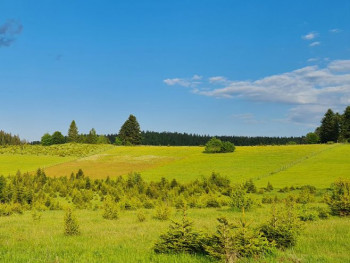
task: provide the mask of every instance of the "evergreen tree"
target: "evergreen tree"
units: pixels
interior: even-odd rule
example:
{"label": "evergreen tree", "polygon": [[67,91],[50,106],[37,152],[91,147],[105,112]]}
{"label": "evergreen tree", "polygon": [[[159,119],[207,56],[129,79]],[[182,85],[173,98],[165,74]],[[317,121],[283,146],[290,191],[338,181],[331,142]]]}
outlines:
{"label": "evergreen tree", "polygon": [[68,142],[77,142],[79,137],[78,129],[76,124],[74,120],[73,120],[70,125],[68,132]]}
{"label": "evergreen tree", "polygon": [[319,130],[320,132],[320,139],[322,143],[325,143],[329,141],[334,141],[334,142],[338,141],[339,131],[339,123],[338,116],[330,109],[328,109],[321,122],[321,125]]}
{"label": "evergreen tree", "polygon": [[349,140],[350,138],[350,106],[348,106],[345,110],[343,116],[342,114],[341,127],[341,138],[344,140]]}
{"label": "evergreen tree", "polygon": [[87,136],[86,141],[86,143],[92,144],[96,144],[98,139],[98,136],[95,129],[93,128],[92,128]]}
{"label": "evergreen tree", "polygon": [[123,144],[128,144],[137,145],[141,144],[141,133],[140,126],[135,116],[134,115],[130,115],[128,119],[122,126],[119,132],[119,138],[122,140]]}

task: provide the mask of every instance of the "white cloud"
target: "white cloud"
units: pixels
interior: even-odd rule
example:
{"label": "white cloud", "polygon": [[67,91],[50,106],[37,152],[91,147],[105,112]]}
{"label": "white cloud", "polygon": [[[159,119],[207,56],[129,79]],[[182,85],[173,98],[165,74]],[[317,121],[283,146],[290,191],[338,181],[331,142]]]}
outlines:
{"label": "white cloud", "polygon": [[309,62],[315,62],[319,60],[319,58],[310,58],[306,61]]}
{"label": "white cloud", "polygon": [[194,76],[193,74],[192,80],[201,80],[202,78],[202,76],[195,74]]}
{"label": "white cloud", "polygon": [[292,106],[289,115],[289,120],[295,122],[303,122],[300,120],[315,121],[319,121],[321,116],[327,108],[342,108],[350,103],[350,60],[336,60],[331,62],[325,67],[309,66],[285,73],[268,76],[252,81],[248,80],[244,81],[240,80],[230,80],[222,76],[209,78],[207,82],[198,84],[196,87],[191,86],[192,93],[205,96],[219,98],[232,98],[263,102],[288,104]]}
{"label": "white cloud", "polygon": [[330,33],[339,33],[343,30],[336,28],[329,30]]}
{"label": "white cloud", "polygon": [[227,82],[227,79],[225,77],[221,76],[216,76],[214,77],[210,77],[209,80],[210,83],[223,83]]}
{"label": "white cloud", "polygon": [[310,47],[319,46],[321,43],[318,41],[316,41],[309,44]]}
{"label": "white cloud", "polygon": [[184,78],[174,78],[170,79],[170,78],[163,80],[164,83],[170,86],[178,85],[184,87],[189,87],[193,88],[202,83],[198,80],[202,80],[202,76],[194,74],[191,78],[188,79]]}
{"label": "white cloud", "polygon": [[333,71],[343,72],[350,71],[350,60],[334,60],[336,61],[332,61],[328,66],[329,69]]}
{"label": "white cloud", "polygon": [[301,37],[304,39],[307,40],[312,40],[316,38],[316,36],[317,38],[319,34],[316,32],[311,32]]}

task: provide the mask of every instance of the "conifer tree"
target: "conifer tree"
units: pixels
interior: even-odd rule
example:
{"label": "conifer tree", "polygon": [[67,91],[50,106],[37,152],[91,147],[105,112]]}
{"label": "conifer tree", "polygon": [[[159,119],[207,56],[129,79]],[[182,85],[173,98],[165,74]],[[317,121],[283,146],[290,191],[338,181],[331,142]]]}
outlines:
{"label": "conifer tree", "polygon": [[78,129],[76,124],[74,120],[73,120],[70,125],[68,132],[68,142],[77,142],[79,137]]}
{"label": "conifer tree", "polygon": [[122,141],[124,145],[130,144],[134,145],[138,145],[141,144],[141,133],[140,126],[135,116],[134,115],[130,115],[128,119],[122,126],[119,132],[119,137]]}
{"label": "conifer tree", "polygon": [[341,127],[341,138],[345,140],[349,140],[350,138],[350,106],[348,106],[345,110],[343,116],[342,114]]}
{"label": "conifer tree", "polygon": [[329,141],[334,141],[335,143],[338,139],[339,133],[339,119],[338,115],[334,114],[334,112],[330,109],[328,109],[321,122],[320,131],[320,139],[322,143],[325,143]]}

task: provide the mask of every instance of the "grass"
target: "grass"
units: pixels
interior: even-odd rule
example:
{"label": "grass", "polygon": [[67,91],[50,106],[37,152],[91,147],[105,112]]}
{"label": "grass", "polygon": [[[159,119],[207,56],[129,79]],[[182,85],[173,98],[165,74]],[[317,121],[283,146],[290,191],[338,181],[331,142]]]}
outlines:
{"label": "grass", "polygon": [[68,176],[79,169],[83,169],[84,173],[92,178],[114,177],[132,172],[140,172],[145,180],[158,180],[162,177],[187,182],[203,176],[209,176],[213,171],[228,177],[234,184],[253,178],[258,186],[263,187],[270,181],[274,187],[295,186],[310,184],[320,188],[325,188],[340,177],[349,177],[350,161],[350,144],[320,145],[259,146],[249,147],[238,147],[234,153],[218,154],[209,154],[203,153],[203,147],[171,147],[143,146],[129,147],[105,145],[92,145],[69,144],[49,147],[37,146],[26,146],[22,149],[17,146],[0,149],[0,174],[13,174],[18,170],[31,172],[40,167],[44,169],[49,176]]}
{"label": "grass", "polygon": [[[146,180],[158,180],[164,176],[170,180],[174,178],[181,182],[187,182],[203,176],[208,176],[213,172],[217,172],[230,178],[233,183],[241,182],[248,179],[253,178],[258,187],[265,186],[269,180],[275,188],[287,186],[313,185],[319,188],[326,188],[339,177],[350,177],[350,145],[304,145],[237,147],[236,152],[225,154],[205,154],[202,147],[160,147],[150,146],[128,147],[116,147],[108,145],[73,145],[67,144],[54,148],[38,146],[27,146],[23,148],[0,148],[0,174],[14,174],[19,168],[22,172],[35,170],[40,167],[46,167],[47,174],[51,176],[67,175],[81,168],[86,175],[95,178],[113,177],[139,171]],[[157,262],[212,262],[207,257],[186,255],[158,255],[152,252],[152,246],[157,239],[168,227],[169,221],[162,222],[152,218],[153,210],[146,210],[147,222],[139,223],[135,211],[123,211],[118,220],[113,221],[102,219],[102,211],[76,210],[81,229],[81,235],[73,237],[66,237],[63,232],[63,211],[44,211],[40,221],[34,221],[29,210],[22,215],[14,215],[7,217],[0,217],[0,262]],[[332,218],[304,224],[304,229],[296,247],[283,251],[279,251],[273,256],[260,260],[246,260],[251,262],[350,262],[348,251],[350,251],[350,218]],[[218,209],[191,209],[188,214],[195,222],[195,227],[207,231],[215,231],[216,217],[225,216],[232,220],[238,219],[242,214],[226,208]],[[255,227],[265,221],[268,215],[269,204],[245,214]],[[179,218],[179,213],[173,213],[172,218]],[[272,194],[278,193],[276,189]]]}
{"label": "grass", "polygon": [[[76,172],[79,168],[83,169],[84,173],[93,178],[104,178],[108,176],[113,177],[139,171],[146,180],[159,180],[162,176],[171,179],[175,178],[180,181],[187,182],[203,176],[209,176],[213,171],[228,177],[233,182],[238,183],[251,178],[255,180],[258,186],[265,186],[269,180],[275,187],[295,186],[311,184],[319,188],[327,188],[336,178],[349,176],[348,171],[350,167],[350,145],[336,145],[305,145],[238,147],[234,153],[218,154],[209,154],[203,153],[203,147],[164,147],[150,146],[128,147],[114,147],[102,153],[53,166],[46,169],[48,175],[55,176],[69,175],[72,171]],[[330,173],[329,166],[333,172]]]}
{"label": "grass", "polygon": [[[123,212],[117,221],[103,219],[100,211],[78,210],[76,214],[80,223],[81,236],[66,237],[63,233],[63,211],[49,211],[43,212],[41,221],[33,221],[31,213],[26,211],[24,215],[13,215],[9,217],[0,217],[0,254],[1,262],[179,262],[211,262],[207,257],[184,255],[157,255],[152,252],[152,245],[167,228],[170,222],[158,221],[152,218],[152,210],[146,210],[147,221],[141,223],[137,221],[136,211]],[[306,224],[297,246],[293,249],[278,252],[274,257],[269,258],[267,262],[293,262],[292,259],[298,259],[302,262],[350,262],[348,254],[350,247],[348,240],[350,239],[350,219],[332,218],[325,221],[320,220],[316,222]],[[214,231],[217,217],[223,215],[232,220],[240,218],[242,214],[226,209],[191,209],[188,216],[195,221],[195,228]],[[246,213],[246,217],[256,226],[265,220],[269,206]],[[175,213],[172,218],[179,218],[181,214]]]}

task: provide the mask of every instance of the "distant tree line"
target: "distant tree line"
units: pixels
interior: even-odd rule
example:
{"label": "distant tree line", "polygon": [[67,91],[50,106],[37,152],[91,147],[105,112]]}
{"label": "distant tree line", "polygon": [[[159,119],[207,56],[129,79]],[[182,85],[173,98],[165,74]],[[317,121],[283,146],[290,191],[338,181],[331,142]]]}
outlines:
{"label": "distant tree line", "polygon": [[[168,132],[141,131],[141,145],[179,146],[202,146],[206,144],[213,136],[207,135],[203,135],[187,133]],[[237,146],[243,146],[266,145],[283,145],[292,143],[295,144],[300,144],[305,143],[305,137],[270,137],[258,136],[254,137],[244,136],[214,136],[222,141],[227,141],[232,143]],[[118,136],[118,134],[109,134],[105,136],[112,142],[114,142]]]}
{"label": "distant tree line", "polygon": [[6,145],[20,145],[21,143],[20,137],[17,135],[12,135],[11,133],[7,133],[1,130],[0,131],[0,144],[1,146]]}

